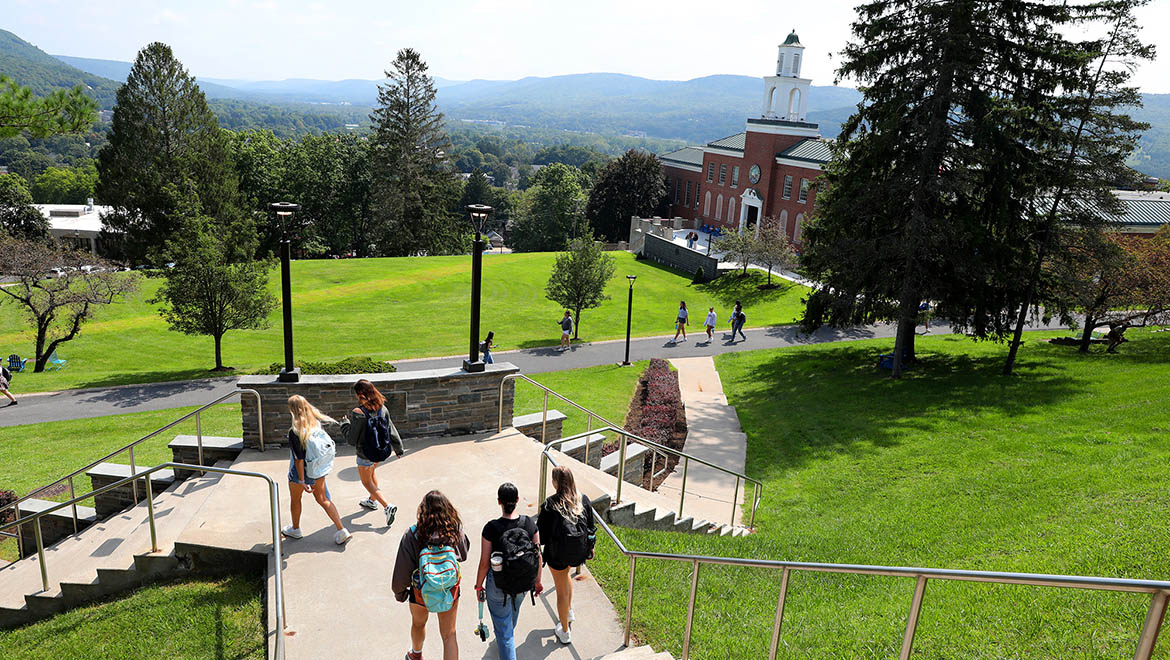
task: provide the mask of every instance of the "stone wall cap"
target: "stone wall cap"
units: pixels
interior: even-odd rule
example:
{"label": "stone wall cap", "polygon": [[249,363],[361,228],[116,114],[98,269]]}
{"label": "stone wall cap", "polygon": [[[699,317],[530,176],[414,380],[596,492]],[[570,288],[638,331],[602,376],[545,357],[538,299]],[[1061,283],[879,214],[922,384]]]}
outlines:
{"label": "stone wall cap", "polygon": [[[538,412],[523,415],[513,416],[513,420],[512,427],[528,426],[541,423],[543,418],[542,413]],[[548,409],[547,422],[564,421],[568,416],[556,409]]]}
{"label": "stone wall cap", "polygon": [[361,374],[313,375],[302,375],[298,383],[283,383],[278,381],[276,375],[254,375],[242,376],[237,382],[238,387],[245,388],[257,386],[290,386],[351,384],[363,378],[377,383],[452,378],[476,377],[486,375],[505,375],[519,372],[520,368],[509,362],[503,362],[487,365],[484,372],[476,373],[467,373],[460,367],[455,366],[448,368],[398,371],[390,373]]}

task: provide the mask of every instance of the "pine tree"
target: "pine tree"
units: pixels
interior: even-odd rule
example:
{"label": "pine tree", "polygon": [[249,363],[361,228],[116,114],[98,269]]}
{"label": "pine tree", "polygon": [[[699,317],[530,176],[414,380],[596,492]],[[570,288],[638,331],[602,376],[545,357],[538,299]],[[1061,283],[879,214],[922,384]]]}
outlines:
{"label": "pine tree", "polygon": [[99,152],[97,196],[115,210],[103,217],[105,240],[122,247],[123,257],[138,263],[157,260],[167,239],[178,229],[178,208],[194,204],[199,212],[241,232],[232,238],[240,250],[250,249],[256,243],[250,227],[236,222],[238,201],[237,182],[228,144],[194,79],[174,56],[170,47],[156,41],[139,52],[125,84],[119,88],[108,144]]}
{"label": "pine tree", "polygon": [[631,149],[602,169],[590,192],[586,209],[586,216],[595,232],[610,242],[626,240],[629,234],[631,216],[647,217],[653,214],[659,206],[666,192],[663,168],[655,155]]}
{"label": "pine tree", "polygon": [[463,219],[449,211],[458,195],[457,177],[448,164],[451,146],[442,126],[442,114],[437,111],[435,86],[419,53],[408,47],[399,51],[390,71],[386,72],[388,83],[379,86],[378,103],[370,117],[374,125],[373,146],[375,211],[384,223],[383,252],[392,256],[419,254],[437,255],[462,252],[467,243],[468,231]]}
{"label": "pine tree", "polygon": [[80,85],[70,90],[57,90],[44,97],[35,96],[30,88],[21,86],[6,75],[0,75],[0,138],[15,137],[27,132],[31,137],[44,137],[57,134],[82,132],[92,126],[97,118],[95,101],[87,96]]}

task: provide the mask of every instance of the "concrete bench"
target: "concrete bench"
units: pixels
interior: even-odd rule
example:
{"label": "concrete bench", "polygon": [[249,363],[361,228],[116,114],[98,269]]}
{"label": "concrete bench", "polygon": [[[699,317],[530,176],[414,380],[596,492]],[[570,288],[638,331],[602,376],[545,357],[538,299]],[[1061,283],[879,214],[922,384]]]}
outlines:
{"label": "concrete bench", "polygon": [[[244,442],[242,438],[211,436],[204,435],[202,439],[203,445],[203,465],[211,466],[222,460],[234,462],[244,448]],[[197,436],[193,435],[177,435],[168,445],[171,450],[174,462],[199,465]],[[192,470],[175,470],[175,478],[182,481],[193,475]]]}
{"label": "concrete bench", "polygon": [[[542,412],[522,415],[513,417],[512,426],[522,433],[541,442]],[[563,438],[563,424],[567,416],[563,413],[554,409],[549,409],[547,413],[546,435],[543,439],[546,443]]]}
{"label": "concrete bench", "polygon": [[[175,483],[176,477],[170,469],[157,471],[137,481],[137,500],[134,496],[134,483],[127,483],[94,497],[94,507],[98,516],[103,519],[132,506],[145,497],[146,487],[145,482],[149,478],[154,495],[158,495]],[[94,490],[104,487],[131,476],[130,465],[104,462],[95,466],[86,472]],[[144,467],[136,466],[136,473],[144,472]]]}
{"label": "concrete bench", "polygon": [[594,433],[584,438],[580,438],[559,445],[559,451],[581,462],[586,462],[586,444],[588,440],[588,459],[587,464],[595,468],[600,468],[602,457],[602,448],[606,439],[606,435],[602,433]]}
{"label": "concrete bench", "polygon": [[[47,547],[74,533],[74,527],[72,507],[65,507],[39,518],[43,545]],[[37,547],[35,533],[35,522],[30,521],[20,525],[21,543],[18,554],[22,557],[36,554]],[[55,502],[31,498],[19,503],[19,518],[44,511],[59,503]],[[97,513],[93,508],[77,505],[77,532],[82,530],[99,521]]]}
{"label": "concrete bench", "polygon": [[[641,486],[644,476],[644,462],[649,449],[645,445],[628,443],[626,453],[626,464],[624,474],[624,481]],[[619,472],[619,465],[620,453],[616,451],[600,459],[600,469],[610,475],[617,476]]]}

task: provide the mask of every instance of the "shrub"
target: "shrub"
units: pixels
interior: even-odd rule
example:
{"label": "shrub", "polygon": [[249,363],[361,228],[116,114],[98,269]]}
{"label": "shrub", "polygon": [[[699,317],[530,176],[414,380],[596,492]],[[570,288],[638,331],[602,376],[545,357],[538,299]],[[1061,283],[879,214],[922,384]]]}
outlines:
{"label": "shrub", "polygon": [[[17,494],[13,491],[0,489],[0,509],[17,500]],[[0,524],[15,521],[15,509],[8,509],[0,514]]]}
{"label": "shrub", "polygon": [[[349,357],[334,363],[298,360],[293,363],[301,369],[303,374],[310,375],[336,375],[374,373],[391,373],[397,371],[394,366],[385,361],[363,356],[364,357]],[[267,375],[278,375],[283,367],[283,363],[274,363],[257,373]]]}
{"label": "shrub", "polygon": [[[679,388],[677,375],[665,360],[653,358],[640,379],[626,419],[626,427],[647,440],[676,449],[683,449],[687,430],[684,406]],[[646,460],[646,474],[643,485],[652,488],[656,487],[663,479],[652,479],[652,459],[649,455]],[[672,456],[666,464],[671,470],[678,461]],[[613,452],[617,447],[606,447],[602,454]]]}
{"label": "shrub", "polygon": [[694,274],[692,279],[692,283],[699,284],[704,283],[706,280],[704,269],[700,266]]}

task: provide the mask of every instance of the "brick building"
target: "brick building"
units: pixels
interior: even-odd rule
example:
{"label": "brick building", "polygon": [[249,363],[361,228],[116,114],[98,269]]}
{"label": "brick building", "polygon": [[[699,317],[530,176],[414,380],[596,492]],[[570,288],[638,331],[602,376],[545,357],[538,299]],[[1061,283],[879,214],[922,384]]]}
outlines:
{"label": "brick building", "polygon": [[775,75],[763,77],[764,92],[760,116],[746,119],[746,131],[695,147],[688,147],[659,156],[666,173],[671,215],[737,231],[758,231],[760,218],[776,218],[793,243],[800,244],[803,220],[811,215],[817,194],[811,186],[830,157],[829,143],[820,136],[817,124],[806,122],[810,79],[800,77],[803,48],[794,30],[779,47]]}

